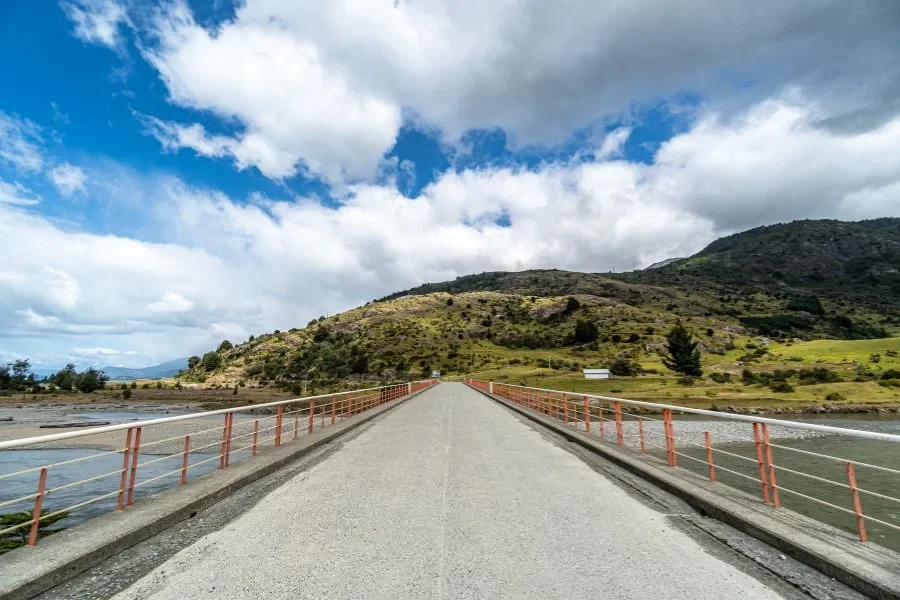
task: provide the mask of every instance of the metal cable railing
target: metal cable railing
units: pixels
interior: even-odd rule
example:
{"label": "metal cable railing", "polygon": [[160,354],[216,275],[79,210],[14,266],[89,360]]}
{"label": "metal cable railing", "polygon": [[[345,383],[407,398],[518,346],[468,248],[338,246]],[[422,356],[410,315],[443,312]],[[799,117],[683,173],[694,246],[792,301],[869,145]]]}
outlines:
{"label": "metal cable railing", "polygon": [[[381,405],[407,396],[434,385],[438,380],[431,379],[405,383],[148,420],[89,428],[0,442],[0,451],[42,448],[76,439],[88,438],[92,445],[108,445],[111,449],[0,474],[0,508],[28,505],[31,518],[0,530],[0,538],[15,532],[27,532],[27,545],[35,545],[39,538],[41,524],[84,507],[115,499],[115,510],[122,510],[133,504],[136,490],[152,486],[156,492],[169,479],[177,479],[180,486],[187,482],[191,471],[211,471],[218,460],[218,468],[227,469],[233,461],[255,457],[263,447],[279,447],[289,439],[296,440]],[[38,474],[35,492],[5,497],[7,491],[21,488],[34,473]],[[82,476],[87,464],[99,467],[99,473]],[[257,417],[248,413],[274,409],[274,414]],[[121,461],[115,469],[108,464],[110,458]],[[221,417],[221,423],[210,427],[210,420]],[[51,510],[48,505],[55,497],[60,499]],[[121,438],[109,438],[124,432],[124,445]],[[166,429],[181,428],[176,435]],[[140,473],[150,473],[139,480]]]}
{"label": "metal cable railing", "polygon": [[[855,533],[861,542],[867,542],[874,532],[880,544],[900,550],[900,435],[691,408],[619,398],[466,379],[468,385],[554,419],[589,436],[610,443],[642,459],[678,470],[687,477],[701,477],[716,485],[725,485],[749,493],[756,489],[762,502],[776,509],[783,507],[782,493],[790,497],[790,509]],[[819,451],[797,447],[813,438]],[[867,452],[864,459],[859,454],[864,445]],[[868,457],[876,455],[880,464]]]}

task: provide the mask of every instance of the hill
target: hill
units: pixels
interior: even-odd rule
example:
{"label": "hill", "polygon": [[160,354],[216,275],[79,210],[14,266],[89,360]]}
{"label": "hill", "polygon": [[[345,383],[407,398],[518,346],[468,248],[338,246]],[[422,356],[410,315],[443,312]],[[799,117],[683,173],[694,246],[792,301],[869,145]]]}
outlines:
{"label": "hill", "polygon": [[113,381],[131,381],[141,379],[161,379],[175,376],[182,370],[187,369],[187,358],[179,358],[152,366],[140,368],[132,368],[107,366],[100,369]]}
{"label": "hill", "polygon": [[[333,317],[313,320],[306,327],[263,335],[232,347],[227,343],[216,356],[191,368],[183,378],[212,385],[270,385],[312,391],[345,385],[425,376],[435,369],[451,375],[479,372],[497,377],[552,377],[618,362],[652,377],[669,378],[662,364],[666,332],[680,319],[699,337],[705,368],[739,376],[742,366],[795,368],[806,359],[786,350],[804,340],[885,338],[897,332],[898,312],[893,303],[900,218],[862,222],[807,221],[756,229],[718,240],[698,254],[648,271],[619,274],[600,274],[547,270],[484,273],[421,286],[394,294]],[[840,367],[852,378],[853,362],[869,361],[861,344]],[[892,358],[873,366],[872,381]],[[828,273],[837,272],[835,284]]]}

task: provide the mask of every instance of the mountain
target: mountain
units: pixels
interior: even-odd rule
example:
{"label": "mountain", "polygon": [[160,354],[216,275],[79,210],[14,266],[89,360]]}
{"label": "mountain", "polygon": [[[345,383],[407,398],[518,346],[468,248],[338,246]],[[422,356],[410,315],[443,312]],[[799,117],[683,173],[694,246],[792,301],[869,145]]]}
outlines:
{"label": "mountain", "polygon": [[263,335],[221,352],[221,365],[210,370],[200,364],[184,374],[184,379],[224,385],[273,384],[298,387],[305,379],[313,389],[355,380],[386,380],[417,376],[439,369],[448,374],[542,364],[564,369],[607,365],[618,358],[638,362],[645,368],[662,368],[660,355],[665,345],[664,333],[680,320],[697,334],[704,356],[731,356],[742,347],[757,348],[759,336],[784,340],[828,338],[859,339],[888,337],[900,324],[900,307],[896,301],[900,287],[900,218],[856,222],[804,221],[758,228],[717,240],[695,255],[653,269],[623,273],[583,273],[554,270],[480,273],[398,292],[339,315],[310,322],[305,328]]}
{"label": "mountain", "polygon": [[101,368],[104,372],[111,380],[128,381],[139,379],[158,379],[172,377],[178,374],[178,372],[187,368],[187,358],[179,358],[152,366],[140,368],[130,368],[109,366]]}
{"label": "mountain", "polygon": [[683,259],[682,257],[675,257],[656,262],[644,268],[644,270],[647,270],[659,268],[672,264]]}

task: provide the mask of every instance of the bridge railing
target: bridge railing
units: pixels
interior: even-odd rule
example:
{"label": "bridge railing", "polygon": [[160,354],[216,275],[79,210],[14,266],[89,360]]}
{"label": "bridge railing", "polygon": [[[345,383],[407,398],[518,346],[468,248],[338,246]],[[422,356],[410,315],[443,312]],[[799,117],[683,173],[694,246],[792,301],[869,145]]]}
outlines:
{"label": "bridge railing", "polygon": [[879,544],[900,550],[900,435],[756,416],[736,414],[597,395],[466,379],[468,385],[534,411],[639,458],[668,468],[695,481],[704,480],[713,491],[721,484],[740,490],[775,510],[784,507],[854,533],[862,543],[874,538]]}
{"label": "bridge railing", "polygon": [[[0,442],[0,458],[0,463],[23,467],[0,473],[0,513],[7,513],[6,523],[0,520],[0,540],[18,534],[27,545],[34,545],[45,532],[40,529],[65,517],[86,517],[107,510],[122,510],[133,504],[136,496],[183,484],[193,477],[217,469],[225,469],[235,462],[251,459],[269,447],[277,447],[348,419],[386,403],[412,394],[435,384],[438,380],[430,379],[399,384],[320,395],[76,430]],[[46,453],[54,451],[58,459],[45,462]]]}

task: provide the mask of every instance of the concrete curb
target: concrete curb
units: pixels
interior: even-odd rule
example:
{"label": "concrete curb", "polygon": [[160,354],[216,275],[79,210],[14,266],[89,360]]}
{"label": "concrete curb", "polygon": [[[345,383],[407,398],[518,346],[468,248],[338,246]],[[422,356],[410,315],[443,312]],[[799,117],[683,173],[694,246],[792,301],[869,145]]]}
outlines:
{"label": "concrete curb", "polygon": [[431,388],[425,388],[405,397],[386,404],[345,422],[260,453],[254,460],[241,461],[223,470],[218,470],[189,481],[186,485],[169,489],[140,500],[133,507],[121,512],[113,512],[98,516],[43,540],[36,546],[17,549],[0,558],[0,600],[25,600],[36,596],[68,580],[128,548],[145,540],[215,504],[237,490],[248,485],[322,446],[332,442]]}
{"label": "concrete curb", "polygon": [[739,492],[732,497],[726,492],[712,491],[663,468],[650,464],[551,419],[474,387],[469,386],[485,396],[576,444],[601,456],[685,501],[700,513],[725,523],[767,544],[872,598],[900,600],[900,554],[873,544],[862,544],[847,539],[847,533],[784,508],[774,515],[772,509],[761,510],[761,505],[749,505],[739,499]]}

